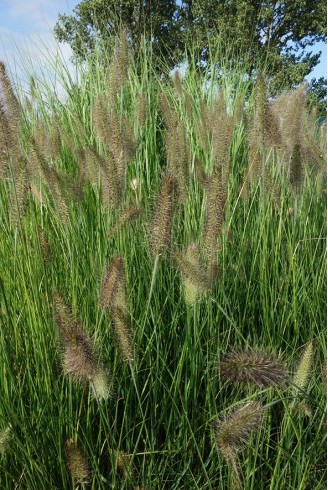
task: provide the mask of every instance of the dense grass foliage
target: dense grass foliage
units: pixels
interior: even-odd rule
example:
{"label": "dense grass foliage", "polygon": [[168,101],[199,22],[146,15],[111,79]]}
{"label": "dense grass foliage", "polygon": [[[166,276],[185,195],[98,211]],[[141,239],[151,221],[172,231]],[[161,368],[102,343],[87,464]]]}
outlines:
{"label": "dense grass foliage", "polygon": [[8,489],[68,489],[72,488],[115,489],[321,489],[325,488],[325,463],[326,241],[325,130],[317,125],[315,111],[308,112],[304,86],[271,102],[266,99],[265,76],[260,75],[255,88],[239,74],[223,73],[219,82],[190,68],[184,77],[153,74],[150,53],[141,53],[137,69],[122,36],[111,64],[92,62],[81,71],[78,86],[66,79],[68,97],[64,104],[36,79],[27,98],[16,99],[5,69],[1,66],[0,245],[1,268],[0,275],[0,487]]}

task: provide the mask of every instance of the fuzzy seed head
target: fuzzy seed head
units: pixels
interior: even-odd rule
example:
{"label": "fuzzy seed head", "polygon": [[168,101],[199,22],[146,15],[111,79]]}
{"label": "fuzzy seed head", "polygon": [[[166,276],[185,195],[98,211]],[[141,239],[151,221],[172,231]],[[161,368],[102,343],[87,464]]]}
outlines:
{"label": "fuzzy seed head", "polygon": [[41,253],[45,265],[49,266],[51,262],[52,258],[52,254],[51,249],[49,242],[48,237],[45,231],[42,227],[38,227],[38,235]]}
{"label": "fuzzy seed head", "polygon": [[200,256],[198,247],[196,243],[191,243],[184,252],[173,252],[172,257],[180,271],[183,283],[185,295],[185,300],[187,304],[192,305],[199,299],[199,297],[207,291],[209,287],[209,279],[203,265],[200,260]]}
{"label": "fuzzy seed head", "polygon": [[135,350],[132,338],[132,330],[127,315],[119,308],[115,308],[112,313],[113,317],[113,321],[115,333],[118,344],[123,360],[132,364],[135,360]]}
{"label": "fuzzy seed head", "polygon": [[73,379],[79,381],[88,381],[94,377],[97,371],[97,360],[93,351],[91,340],[83,332],[81,327],[74,327],[70,333],[70,339],[63,344],[62,359],[62,369],[64,374],[67,375]]}
{"label": "fuzzy seed head", "polygon": [[117,222],[110,231],[109,235],[112,236],[122,228],[126,226],[130,223],[136,220],[137,220],[141,213],[141,209],[140,206],[136,205],[132,205],[122,210],[122,211],[117,221]]}
{"label": "fuzzy seed head", "polygon": [[177,95],[181,97],[183,92],[182,85],[181,76],[179,70],[176,70],[173,77],[173,81],[174,87],[176,91]]}
{"label": "fuzzy seed head", "polygon": [[74,484],[79,484],[83,485],[88,483],[90,478],[88,461],[87,461],[86,457],[73,439],[68,439],[65,444],[65,448],[67,460],[69,471],[73,480],[74,480]]}
{"label": "fuzzy seed head", "polygon": [[1,430],[0,431],[0,455],[3,455],[5,452],[8,446],[10,438],[11,431],[11,427],[10,425],[5,428]]}
{"label": "fuzzy seed head", "polygon": [[169,244],[171,239],[174,205],[174,183],[173,178],[170,173],[166,173],[162,180],[161,188],[157,196],[155,203],[153,217],[150,229],[150,238],[151,250],[153,257],[164,253]]}
{"label": "fuzzy seed head", "polygon": [[287,378],[287,374],[282,362],[266,352],[259,349],[251,350],[236,350],[229,353],[220,361],[220,371],[222,376],[226,381],[235,383],[239,385],[249,385],[253,384],[259,387],[279,386],[285,383]]}
{"label": "fuzzy seed head", "polygon": [[129,454],[124,451],[116,450],[110,450],[110,452],[114,457],[117,465],[117,469],[122,475],[126,477],[131,476],[134,471],[134,469],[132,466],[132,455]]}
{"label": "fuzzy seed head", "polygon": [[74,380],[88,382],[93,378],[98,371],[98,359],[95,353],[91,339],[84,330],[82,326],[77,322],[69,308],[65,302],[61,293],[57,292],[54,297],[55,315],[55,321],[58,328],[62,344],[62,352],[61,361],[63,373]]}
{"label": "fuzzy seed head", "polygon": [[130,184],[130,188],[135,191],[137,190],[139,186],[139,182],[138,179],[135,178],[131,180]]}
{"label": "fuzzy seed head", "polygon": [[206,216],[203,241],[204,251],[208,257],[215,259],[219,248],[219,241],[223,225],[225,212],[225,206],[227,198],[227,194],[226,189],[221,182],[218,174],[214,174],[211,179],[208,185],[208,192],[206,208]]}
{"label": "fuzzy seed head", "polygon": [[147,118],[147,106],[146,99],[143,93],[139,93],[137,96],[136,107],[136,114],[139,126],[142,128],[145,126]]}
{"label": "fuzzy seed head", "polygon": [[303,178],[302,152],[300,144],[296,144],[293,149],[292,152],[290,162],[290,181],[294,189],[294,190],[298,190],[302,182]]}
{"label": "fuzzy seed head", "polygon": [[110,394],[109,381],[109,377],[106,371],[100,369],[91,377],[90,381],[94,396],[96,400],[102,402],[100,401],[106,400],[109,398]]}
{"label": "fuzzy seed head", "polygon": [[10,80],[6,71],[4,63],[0,61],[0,81],[2,90],[3,98],[7,107],[8,112],[11,116],[12,126],[19,130],[20,106],[18,99],[15,94]]}
{"label": "fuzzy seed head", "polygon": [[234,457],[242,446],[247,443],[252,432],[260,427],[262,420],[263,410],[259,402],[251,401],[235,411],[227,418],[225,420],[218,424],[216,435],[216,442],[224,457],[229,460]]}
{"label": "fuzzy seed head", "polygon": [[119,256],[114,259],[111,263],[106,272],[103,282],[100,295],[100,303],[101,307],[110,309],[118,307],[124,311],[128,310],[127,309],[127,303],[125,289],[124,264],[123,258]]}
{"label": "fuzzy seed head", "polygon": [[302,390],[306,389],[310,378],[313,361],[314,353],[314,344],[312,340],[305,348],[298,363],[292,382],[295,385]]}

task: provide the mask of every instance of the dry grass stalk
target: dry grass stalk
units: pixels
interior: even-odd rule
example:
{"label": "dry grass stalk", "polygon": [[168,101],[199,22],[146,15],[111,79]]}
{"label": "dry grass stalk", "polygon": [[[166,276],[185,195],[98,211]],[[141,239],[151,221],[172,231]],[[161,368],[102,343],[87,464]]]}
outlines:
{"label": "dry grass stalk", "polygon": [[36,124],[34,132],[34,139],[36,146],[40,149],[42,149],[42,153],[45,157],[49,157],[50,141],[49,134],[49,130],[44,119],[39,119]]}
{"label": "dry grass stalk", "polygon": [[60,133],[58,120],[56,116],[52,116],[49,125],[43,119],[39,119],[36,126],[34,133],[34,137],[35,143],[42,153],[46,159],[56,160],[60,158],[61,144],[61,137]]}
{"label": "dry grass stalk", "polygon": [[325,148],[322,148],[319,140],[314,138],[316,137],[312,134],[308,132],[304,134],[304,142],[302,146],[303,162],[310,162],[314,164],[318,172],[323,174],[326,170],[326,165]]}
{"label": "dry grass stalk", "polygon": [[57,160],[60,158],[61,152],[61,138],[60,127],[58,119],[56,115],[53,115],[50,120],[51,133],[51,140],[50,155],[52,159],[53,160]]}
{"label": "dry grass stalk", "polygon": [[238,385],[246,384],[247,385],[253,384],[260,387],[279,386],[284,384],[287,379],[287,372],[282,362],[277,358],[260,349],[256,348],[253,350],[237,350],[229,352],[220,362],[219,367],[222,378],[229,382],[235,383]]}
{"label": "dry grass stalk", "polygon": [[68,439],[65,444],[65,449],[67,461],[68,466],[70,474],[73,480],[75,485],[82,485],[87,484],[90,480],[90,474],[89,465],[86,457],[82,450],[78,447],[76,442],[72,439]]}
{"label": "dry grass stalk", "polygon": [[60,219],[63,224],[67,224],[69,220],[69,204],[68,206],[69,199],[68,197],[69,179],[67,174],[63,175],[59,171],[52,167],[44,166],[42,170],[43,170],[44,182],[48,187],[54,203],[56,209],[58,213]]}
{"label": "dry grass stalk", "polygon": [[288,94],[285,108],[280,115],[285,145],[289,148],[293,148],[294,144],[300,143],[302,136],[302,129],[306,112],[306,104],[307,96],[306,92],[307,86],[304,84]]}
{"label": "dry grass stalk", "polygon": [[172,229],[174,208],[174,183],[172,175],[168,172],[166,172],[162,179],[160,192],[157,195],[154,207],[153,216],[149,231],[150,237],[151,252],[154,257],[161,255],[166,251],[170,242]]}
{"label": "dry grass stalk", "polygon": [[94,147],[87,147],[82,149],[77,150],[77,155],[79,163],[79,169],[81,169],[80,173],[80,177],[83,182],[88,182],[93,185],[99,184],[100,180],[100,174],[104,171],[102,167],[103,167],[105,163],[102,159]]}
{"label": "dry grass stalk", "polygon": [[170,103],[168,97],[165,93],[161,93],[161,107],[165,123],[167,127],[166,138],[167,162],[168,162],[167,169],[175,176],[176,192],[177,201],[181,204],[185,202],[188,196],[188,192],[190,165],[191,158],[185,130],[183,124],[178,115]]}

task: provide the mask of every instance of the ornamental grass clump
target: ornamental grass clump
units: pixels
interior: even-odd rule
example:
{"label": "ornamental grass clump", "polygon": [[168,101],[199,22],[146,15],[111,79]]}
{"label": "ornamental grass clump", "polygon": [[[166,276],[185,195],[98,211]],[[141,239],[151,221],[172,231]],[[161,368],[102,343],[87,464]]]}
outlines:
{"label": "ornamental grass clump", "polygon": [[234,350],[225,355],[219,364],[220,373],[223,379],[227,381],[239,385],[254,385],[259,387],[280,386],[286,382],[287,378],[287,372],[281,360],[258,348],[251,350]]}

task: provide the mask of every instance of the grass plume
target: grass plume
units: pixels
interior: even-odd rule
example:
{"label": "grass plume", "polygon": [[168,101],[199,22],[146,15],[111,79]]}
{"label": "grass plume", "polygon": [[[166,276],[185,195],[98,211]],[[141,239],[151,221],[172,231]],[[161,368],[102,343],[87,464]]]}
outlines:
{"label": "grass plume", "polygon": [[90,479],[90,474],[89,465],[87,459],[85,455],[81,449],[73,439],[70,439],[65,442],[65,449],[67,461],[68,466],[70,474],[73,480],[75,485],[84,485],[88,483]]}
{"label": "grass plume", "polygon": [[174,202],[174,181],[171,173],[166,172],[162,178],[160,190],[156,197],[153,213],[152,221],[149,229],[151,250],[152,256],[155,257],[164,254],[170,242],[173,222]]}
{"label": "grass plume", "polygon": [[306,390],[311,373],[312,366],[313,362],[314,352],[314,344],[312,340],[305,348],[300,358],[295,371],[292,381],[293,385],[294,385],[302,391]]}
{"label": "grass plume", "polygon": [[80,323],[76,320],[68,306],[65,302],[61,293],[56,292],[54,297],[55,315],[55,321],[58,328],[62,343],[61,362],[63,373],[74,380],[91,383],[91,385],[97,398],[107,398],[109,395],[108,382],[107,376],[104,370],[100,365],[98,356],[96,353],[92,340],[86,332]]}
{"label": "grass plume", "polygon": [[219,364],[220,372],[223,379],[229,382],[239,385],[245,384],[249,385],[253,384],[259,387],[279,386],[284,384],[287,379],[287,372],[282,362],[277,358],[258,348],[251,350],[250,349],[244,350],[239,349],[230,352],[222,358]]}
{"label": "grass plume", "polygon": [[241,448],[247,444],[252,432],[259,429],[261,425],[263,416],[263,410],[259,402],[251,401],[234,411],[224,420],[218,424],[216,432],[216,442],[224,458],[231,464],[240,487],[242,487],[243,478],[240,469],[238,454]]}

